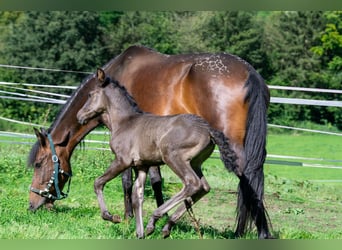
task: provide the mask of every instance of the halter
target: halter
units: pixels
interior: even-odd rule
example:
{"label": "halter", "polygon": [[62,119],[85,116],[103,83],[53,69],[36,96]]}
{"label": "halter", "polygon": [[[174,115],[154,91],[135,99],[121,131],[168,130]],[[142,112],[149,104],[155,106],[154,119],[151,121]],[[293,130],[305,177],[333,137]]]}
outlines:
{"label": "halter", "polygon": [[[70,189],[70,186],[72,174],[70,174],[61,169],[58,157],[50,134],[47,135],[49,142],[52,155],[52,161],[54,165],[54,170],[50,179],[45,189],[43,190],[38,189],[31,187],[30,190],[35,193],[43,197],[54,200],[59,200],[63,199],[67,197]],[[63,193],[59,188],[58,183],[58,174],[60,173],[68,177],[69,176],[67,193]],[[56,196],[50,193],[50,189],[52,185],[53,183],[55,188],[56,194]]]}

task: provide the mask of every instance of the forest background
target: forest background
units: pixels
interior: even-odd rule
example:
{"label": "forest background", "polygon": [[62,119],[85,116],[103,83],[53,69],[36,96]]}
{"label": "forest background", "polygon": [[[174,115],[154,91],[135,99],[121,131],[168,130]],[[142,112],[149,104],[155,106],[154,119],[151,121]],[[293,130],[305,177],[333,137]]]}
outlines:
{"label": "forest background", "polygon": [[[131,11],[124,12],[116,11],[97,12],[55,11],[43,12],[28,11],[24,12],[0,12],[0,82],[41,84],[61,86],[78,86],[87,75],[76,73],[68,73],[10,68],[5,65],[57,69],[84,72],[94,72],[96,68],[105,64],[132,44],[141,44],[163,53],[171,54],[201,52],[227,52],[237,55],[251,63],[264,78],[269,85],[275,85],[342,90],[342,11],[257,11],[253,12],[239,11]],[[269,109],[269,123],[292,125],[302,120],[342,130],[342,109],[338,107],[274,104]],[[10,99],[6,93],[12,90],[6,85],[0,85],[1,94],[0,103],[1,116],[19,120],[39,123],[43,120],[52,120],[60,109],[59,105],[31,102],[26,102]],[[312,93],[297,91],[271,90],[272,96],[322,100],[341,100],[341,94]],[[6,130],[9,125],[0,119],[0,130]],[[62,94],[71,94],[68,90],[56,88],[55,92]]]}

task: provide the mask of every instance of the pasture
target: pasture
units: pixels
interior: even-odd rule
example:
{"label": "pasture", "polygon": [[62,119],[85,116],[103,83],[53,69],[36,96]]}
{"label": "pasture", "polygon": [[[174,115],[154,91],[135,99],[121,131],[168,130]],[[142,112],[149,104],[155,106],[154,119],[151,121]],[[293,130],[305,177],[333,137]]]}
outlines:
{"label": "pasture", "polygon": [[[342,139],[338,136],[323,135],[302,133],[278,134],[271,131],[268,136],[267,145],[268,154],[275,155],[300,156],[304,158],[323,158],[319,161],[312,159],[281,159],[269,156],[265,165],[265,201],[272,224],[272,233],[279,239],[342,239],[342,168],[324,168],[320,166],[342,166]],[[33,170],[26,168],[26,161],[31,145],[11,144],[4,142],[10,139],[6,137],[0,137],[0,216],[0,239],[135,239],[135,220],[124,221],[119,224],[112,224],[101,219],[98,205],[93,189],[94,179],[105,171],[114,156],[109,150],[93,149],[108,146],[104,144],[94,144],[86,143],[86,149],[77,148],[71,159],[73,175],[69,197],[55,203],[55,208],[51,211],[42,209],[34,213],[27,211],[29,186],[31,183]],[[213,154],[211,158],[205,162],[203,169],[211,188],[211,192],[193,207],[195,218],[185,215],[172,231],[170,239],[227,239],[234,238],[237,179],[233,174],[227,172],[218,158],[218,154]],[[117,178],[106,185],[104,192],[110,211],[123,216],[123,196],[121,186],[121,179]],[[181,188],[180,180],[164,165],[162,169],[164,195],[166,199]],[[147,183],[144,206],[145,225],[155,207],[155,203],[150,185]],[[160,239],[164,220],[157,223],[156,231],[147,239]],[[86,139],[108,141],[109,135],[89,134]],[[253,231],[243,238],[250,239],[257,239],[257,232]],[[288,161],[286,165],[272,164],[276,161]],[[29,140],[17,138],[18,143]],[[33,143],[35,139],[29,139]]]}

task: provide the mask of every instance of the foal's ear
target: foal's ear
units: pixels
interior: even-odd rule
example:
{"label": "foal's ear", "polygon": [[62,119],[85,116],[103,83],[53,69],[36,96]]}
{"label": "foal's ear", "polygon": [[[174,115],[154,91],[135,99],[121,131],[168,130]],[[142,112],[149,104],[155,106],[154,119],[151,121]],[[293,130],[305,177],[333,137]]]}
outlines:
{"label": "foal's ear", "polygon": [[46,138],[47,136],[45,132],[47,132],[43,129],[40,130],[42,131],[41,133],[38,129],[34,128],[34,131],[37,138],[41,146],[44,147],[46,146]]}
{"label": "foal's ear", "polygon": [[104,73],[103,69],[99,68],[97,70],[97,76],[98,80],[102,83],[105,81],[106,77],[105,72]]}

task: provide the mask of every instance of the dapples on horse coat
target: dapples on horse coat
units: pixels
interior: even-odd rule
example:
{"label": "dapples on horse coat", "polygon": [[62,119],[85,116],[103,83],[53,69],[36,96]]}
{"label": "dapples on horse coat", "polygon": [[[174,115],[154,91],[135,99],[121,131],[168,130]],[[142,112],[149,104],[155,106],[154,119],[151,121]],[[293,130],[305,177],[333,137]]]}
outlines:
{"label": "dapples on horse coat", "polygon": [[[263,166],[266,154],[267,110],[270,98],[268,89],[262,78],[250,64],[236,56],[225,53],[212,54],[206,53],[175,55],[165,55],[142,46],[132,46],[110,61],[103,69],[108,76],[119,81],[134,98],[142,110],[159,115],[166,115],[184,113],[189,113],[198,115],[205,119],[212,127],[223,132],[230,142],[231,146],[238,158],[239,171],[243,174],[238,187],[237,222],[236,236],[243,235],[248,227],[254,222],[258,231],[259,238],[266,238],[270,237],[267,214],[264,205],[264,179]],[[71,172],[70,159],[74,148],[81,139],[90,131],[103,121],[94,119],[91,124],[81,125],[77,123],[76,114],[86,101],[88,93],[95,88],[96,77],[93,75],[86,79],[70,99],[48,131],[54,143],[61,167],[66,172]],[[31,186],[37,189],[44,189],[46,184],[40,185],[41,178],[39,172],[47,168],[52,170],[51,152],[46,134],[38,133],[39,142],[31,149],[29,164],[42,166],[36,169]],[[130,198],[132,183],[130,171],[126,171],[123,180],[126,197],[126,216],[132,213]],[[31,192],[30,197],[30,207],[33,211],[43,204],[50,204],[54,201]],[[157,175],[151,179],[157,196],[161,197],[161,187],[158,176],[158,171],[154,171]],[[67,181],[68,177],[59,175],[59,185],[61,189]],[[55,194],[54,186],[49,192]]]}

